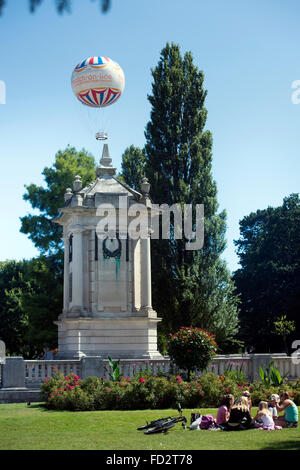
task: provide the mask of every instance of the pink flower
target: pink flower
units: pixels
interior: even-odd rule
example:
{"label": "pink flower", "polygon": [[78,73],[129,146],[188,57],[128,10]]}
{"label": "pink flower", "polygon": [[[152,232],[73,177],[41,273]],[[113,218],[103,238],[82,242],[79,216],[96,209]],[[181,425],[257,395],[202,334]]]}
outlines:
{"label": "pink flower", "polygon": [[140,383],[144,383],[145,381],[145,380],[142,376],[139,380]]}

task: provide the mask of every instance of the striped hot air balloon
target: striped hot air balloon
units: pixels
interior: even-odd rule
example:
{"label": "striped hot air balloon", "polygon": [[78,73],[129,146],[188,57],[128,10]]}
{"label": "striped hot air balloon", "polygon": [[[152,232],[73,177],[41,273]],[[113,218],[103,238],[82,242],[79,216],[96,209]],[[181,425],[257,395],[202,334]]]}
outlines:
{"label": "striped hot air balloon", "polygon": [[73,70],[71,81],[72,89],[75,95],[81,103],[91,107],[105,107],[110,105],[117,101],[123,92],[125,84],[125,79],[123,71],[119,65],[108,57],[89,57],[80,62]]}

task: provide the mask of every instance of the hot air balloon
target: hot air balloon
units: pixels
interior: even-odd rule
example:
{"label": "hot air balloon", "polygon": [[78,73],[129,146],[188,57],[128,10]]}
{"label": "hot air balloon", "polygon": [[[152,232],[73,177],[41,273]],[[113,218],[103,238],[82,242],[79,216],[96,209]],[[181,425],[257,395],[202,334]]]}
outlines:
{"label": "hot air balloon", "polygon": [[120,97],[124,89],[125,83],[125,77],[122,69],[119,64],[107,57],[90,57],[77,64],[73,71],[71,81],[72,89],[75,95],[82,104],[92,108],[102,108],[107,107],[116,102]]}

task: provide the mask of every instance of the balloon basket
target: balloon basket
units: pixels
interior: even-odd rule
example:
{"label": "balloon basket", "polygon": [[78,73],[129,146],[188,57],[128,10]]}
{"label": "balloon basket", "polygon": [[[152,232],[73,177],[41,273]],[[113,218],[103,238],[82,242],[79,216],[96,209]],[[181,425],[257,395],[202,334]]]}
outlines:
{"label": "balloon basket", "polygon": [[101,132],[97,132],[95,136],[96,140],[98,140],[103,141],[108,139],[108,134],[106,132],[100,131]]}

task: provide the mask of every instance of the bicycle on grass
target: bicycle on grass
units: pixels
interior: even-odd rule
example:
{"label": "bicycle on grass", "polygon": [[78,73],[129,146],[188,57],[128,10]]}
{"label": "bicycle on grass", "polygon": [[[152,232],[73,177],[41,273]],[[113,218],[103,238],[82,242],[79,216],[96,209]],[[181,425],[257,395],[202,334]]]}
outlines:
{"label": "bicycle on grass", "polygon": [[178,404],[178,411],[180,415],[180,416],[176,417],[172,417],[170,416],[165,418],[161,418],[157,420],[152,421],[143,426],[139,427],[138,430],[145,430],[143,434],[166,433],[170,429],[175,426],[176,423],[181,422],[184,429],[186,429],[186,424],[187,420],[185,416],[182,416],[182,411],[181,406],[182,405]]}

